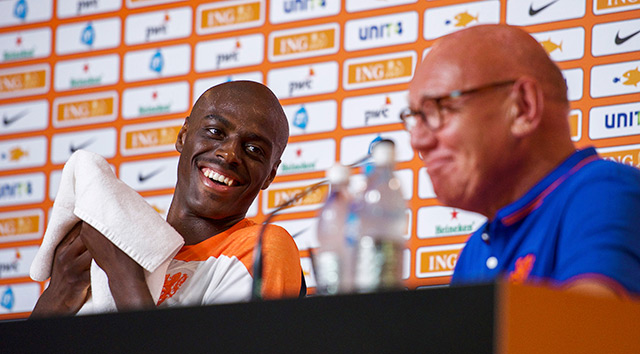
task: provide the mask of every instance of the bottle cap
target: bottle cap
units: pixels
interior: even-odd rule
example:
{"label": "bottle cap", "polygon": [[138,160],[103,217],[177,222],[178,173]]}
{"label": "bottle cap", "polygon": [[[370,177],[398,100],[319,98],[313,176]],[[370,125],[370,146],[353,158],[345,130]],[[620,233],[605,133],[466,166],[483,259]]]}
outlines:
{"label": "bottle cap", "polygon": [[372,157],[375,165],[389,165],[394,163],[395,159],[395,145],[393,141],[386,139],[378,142],[373,146],[372,151]]}
{"label": "bottle cap", "polygon": [[331,184],[345,184],[349,181],[350,173],[349,168],[338,163],[336,163],[331,167],[327,170],[326,175],[328,179]]}

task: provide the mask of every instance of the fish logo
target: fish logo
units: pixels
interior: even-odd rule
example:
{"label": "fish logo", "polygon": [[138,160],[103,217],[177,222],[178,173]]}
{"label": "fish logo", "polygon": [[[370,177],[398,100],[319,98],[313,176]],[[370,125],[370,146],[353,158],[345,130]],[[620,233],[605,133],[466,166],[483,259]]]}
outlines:
{"label": "fish logo", "polygon": [[24,21],[26,17],[28,12],[28,6],[26,0],[20,0],[15,4],[14,11],[14,16]]}
{"label": "fish logo", "polygon": [[550,38],[546,40],[541,42],[540,43],[545,50],[549,55],[556,50],[560,50],[562,53],[562,42],[561,40],[559,44],[554,43]]}
{"label": "fish logo", "polygon": [[164,60],[162,55],[159,49],[158,49],[155,54],[151,57],[149,68],[153,71],[158,72],[156,73],[161,73],[164,65]]}
{"label": "fish logo", "polygon": [[[634,68],[636,69],[629,70],[621,76],[627,80],[621,84],[625,85],[637,87],[637,85],[640,81],[640,72],[638,67]],[[622,79],[617,77],[613,79],[614,84],[619,82],[623,80]]]}
{"label": "fish logo", "polygon": [[12,149],[9,152],[10,158],[9,156],[10,161],[18,161],[23,157],[28,156],[28,152],[21,149],[22,148],[16,147]]}
{"label": "fish logo", "polygon": [[306,127],[308,123],[309,118],[308,113],[303,104],[300,109],[295,113],[292,124],[297,127],[304,130]]}
{"label": "fish logo", "polygon": [[[463,28],[468,26],[471,22],[475,21],[479,21],[479,15],[473,16],[468,11],[464,11],[466,12],[456,14],[454,17],[454,20],[457,21],[454,25],[454,27],[461,27]],[[448,26],[451,22],[452,21],[448,20],[447,19],[446,23]]]}
{"label": "fish logo", "polygon": [[11,287],[8,287],[2,295],[0,299],[0,306],[1,306],[9,310],[13,308],[15,300],[15,296]]}
{"label": "fish logo", "polygon": [[92,46],[95,38],[95,31],[93,27],[91,22],[89,22],[82,32],[81,35],[81,39],[80,37],[81,42],[89,46]]}

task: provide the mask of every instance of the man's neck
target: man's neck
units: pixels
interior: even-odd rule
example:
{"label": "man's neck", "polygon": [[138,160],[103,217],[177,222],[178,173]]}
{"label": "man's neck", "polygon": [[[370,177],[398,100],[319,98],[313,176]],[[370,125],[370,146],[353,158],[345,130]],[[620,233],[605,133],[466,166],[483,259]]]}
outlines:
{"label": "man's neck", "polygon": [[209,219],[178,210],[172,206],[169,210],[167,217],[167,221],[183,238],[186,245],[191,245],[199,243],[205,240],[229,229],[240,221],[244,219],[244,215],[223,219]]}

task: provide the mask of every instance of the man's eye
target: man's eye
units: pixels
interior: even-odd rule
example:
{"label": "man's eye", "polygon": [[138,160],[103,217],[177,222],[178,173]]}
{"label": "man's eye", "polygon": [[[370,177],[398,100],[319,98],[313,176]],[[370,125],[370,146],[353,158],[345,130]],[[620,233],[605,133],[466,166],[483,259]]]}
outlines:
{"label": "man's eye", "polygon": [[220,130],[216,128],[209,128],[207,129],[210,134],[216,137],[222,136],[223,134],[224,133]]}
{"label": "man's eye", "polygon": [[265,155],[263,150],[259,147],[255,145],[247,145],[246,149],[247,149],[248,152],[254,155],[264,156]]}

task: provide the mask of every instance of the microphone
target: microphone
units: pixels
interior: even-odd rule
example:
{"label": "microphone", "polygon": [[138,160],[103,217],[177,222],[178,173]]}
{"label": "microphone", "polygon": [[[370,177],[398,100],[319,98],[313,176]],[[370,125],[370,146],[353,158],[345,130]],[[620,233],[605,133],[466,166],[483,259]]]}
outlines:
{"label": "microphone", "polygon": [[[278,212],[288,207],[322,186],[328,183],[327,178],[311,185],[295,195],[290,199],[281,204],[268,214],[260,229],[254,250],[253,275],[251,298],[252,301],[262,300],[263,264],[263,255],[262,248],[263,236],[267,226]],[[371,158],[371,152],[376,144],[385,140],[389,141],[391,139],[381,139],[373,141],[367,154],[353,163],[346,166],[352,168],[358,167]],[[304,275],[302,279],[304,283]]]}

